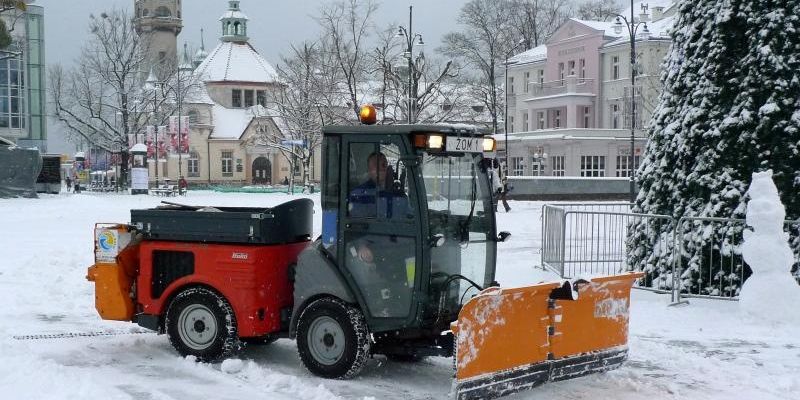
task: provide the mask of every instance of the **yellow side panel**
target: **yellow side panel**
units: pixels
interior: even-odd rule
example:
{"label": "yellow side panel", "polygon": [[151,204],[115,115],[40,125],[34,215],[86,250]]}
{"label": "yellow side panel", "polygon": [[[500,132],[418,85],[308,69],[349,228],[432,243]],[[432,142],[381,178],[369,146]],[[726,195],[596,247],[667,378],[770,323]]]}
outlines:
{"label": "yellow side panel", "polygon": [[134,309],[133,301],[130,296],[130,291],[132,284],[131,278],[129,278],[122,267],[116,264],[96,264],[88,269],[87,280],[95,282],[95,303],[96,309],[103,319],[110,320],[130,321],[133,317]]}
{"label": "yellow side panel", "polygon": [[462,380],[541,362],[547,360],[549,350],[548,329],[550,318],[548,311],[548,296],[559,284],[550,283],[520,288],[505,289],[491,288],[485,290],[465,304],[460,311],[458,319],[452,326],[457,343],[456,364],[456,379]]}
{"label": "yellow side panel", "polygon": [[553,319],[555,334],[551,340],[553,354],[555,359],[627,345],[630,296],[631,287],[634,280],[643,275],[639,273],[632,273],[615,276],[596,278],[586,283],[576,285],[578,293],[578,300],[557,300]]}

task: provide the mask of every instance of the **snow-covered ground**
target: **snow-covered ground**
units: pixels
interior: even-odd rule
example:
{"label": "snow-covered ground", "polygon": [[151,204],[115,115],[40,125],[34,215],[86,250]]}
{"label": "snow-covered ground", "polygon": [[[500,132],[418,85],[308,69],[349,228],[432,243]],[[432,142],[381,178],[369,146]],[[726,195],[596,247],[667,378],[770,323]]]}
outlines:
{"label": "snow-covered ground", "polygon": [[[145,196],[88,194],[47,196],[37,199],[0,199],[0,391],[1,399],[251,399],[446,399],[451,387],[451,359],[429,359],[418,365],[397,364],[377,356],[356,380],[334,381],[315,378],[302,367],[293,342],[284,339],[264,348],[249,348],[235,361],[212,365],[196,363],[178,356],[165,337],[149,333],[134,325],[100,320],[93,307],[93,285],[85,280],[86,268],[93,263],[92,246],[94,222],[128,222],[130,208],[154,207],[161,199]],[[630,360],[619,370],[566,382],[552,383],[508,399],[800,399],[800,325],[770,324],[740,316],[737,302],[693,300],[690,306],[668,307],[668,297],[634,290],[631,311]],[[512,212],[498,214],[500,229],[513,232],[511,240],[500,245],[498,281],[506,287],[538,282],[549,275],[536,267],[541,236],[540,213],[542,202],[511,202]],[[178,201],[194,204],[240,206],[270,206],[290,199],[285,194],[219,194],[208,192],[193,192]],[[121,335],[25,340],[19,338],[29,335],[104,332],[112,331],[126,333]],[[314,231],[320,232],[319,212]]]}

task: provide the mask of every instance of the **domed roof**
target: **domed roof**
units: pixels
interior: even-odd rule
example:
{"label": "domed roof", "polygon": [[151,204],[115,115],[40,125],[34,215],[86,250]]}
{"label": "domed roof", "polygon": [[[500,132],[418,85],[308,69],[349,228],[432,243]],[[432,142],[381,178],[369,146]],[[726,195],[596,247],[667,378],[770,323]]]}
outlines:
{"label": "domed roof", "polygon": [[193,57],[193,61],[202,62],[208,55],[208,54],[203,48],[199,48],[196,52]]}
{"label": "domed roof", "polygon": [[278,80],[277,72],[272,65],[268,62],[247,42],[221,42],[216,46],[195,71],[199,79],[205,82],[223,82],[228,81],[237,82],[272,83]]}

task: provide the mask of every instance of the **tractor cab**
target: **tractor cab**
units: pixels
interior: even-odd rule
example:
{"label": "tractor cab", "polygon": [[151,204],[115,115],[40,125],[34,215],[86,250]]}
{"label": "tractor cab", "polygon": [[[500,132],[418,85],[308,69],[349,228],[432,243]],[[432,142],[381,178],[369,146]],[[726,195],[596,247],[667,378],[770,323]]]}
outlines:
{"label": "tractor cab", "polygon": [[[449,324],[456,319],[461,304],[494,281],[497,236],[492,196],[484,153],[494,151],[495,142],[470,127],[443,125],[398,125],[394,126],[354,126],[328,127],[323,130],[322,235],[319,249],[330,260],[346,289],[362,310],[370,331],[378,340],[378,346],[408,346],[407,340],[440,339],[440,333],[449,329]],[[439,352],[450,353],[451,345],[435,346]],[[425,343],[421,354],[431,350]]]}

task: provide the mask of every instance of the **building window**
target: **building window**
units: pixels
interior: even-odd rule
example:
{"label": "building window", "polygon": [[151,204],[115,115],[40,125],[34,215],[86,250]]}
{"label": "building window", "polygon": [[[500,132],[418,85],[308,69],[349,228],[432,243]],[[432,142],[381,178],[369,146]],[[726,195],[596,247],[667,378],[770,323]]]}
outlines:
{"label": "building window", "polygon": [[[616,172],[616,177],[630,177],[630,156],[626,155],[618,155],[616,159],[617,163]],[[634,156],[634,169],[638,169],[640,162],[640,156]]]}
{"label": "building window", "polygon": [[544,82],[544,71],[545,70],[542,69],[538,70],[538,80],[539,84],[543,84]]}
{"label": "building window", "polygon": [[508,90],[509,94],[514,94],[514,78],[513,76],[508,78],[509,79],[508,84]]}
{"label": "building window", "polygon": [[540,111],[538,112],[537,113],[537,128],[540,129],[545,129],[545,112],[541,111]]}
{"label": "building window", "polygon": [[221,169],[223,177],[229,177],[233,176],[233,151],[221,151]]}
{"label": "building window", "polygon": [[529,114],[527,111],[523,113],[523,127],[522,131],[526,133],[529,129]]}
{"label": "building window", "polygon": [[256,90],[256,97],[257,95],[256,103],[261,106],[266,107],[266,91],[262,90],[258,90],[257,92]]}
{"label": "building window", "polygon": [[524,173],[524,157],[510,157],[509,159],[510,165],[511,163],[510,174],[513,176],[522,176]]}
{"label": "building window", "polygon": [[555,110],[554,113],[554,128],[560,128],[561,126],[561,110]]}
{"label": "building window", "polygon": [[200,177],[199,170],[199,156],[196,151],[192,151],[189,156],[187,172],[189,177]]}
{"label": "building window", "polygon": [[26,129],[26,124],[25,90],[24,81],[24,73],[21,62],[15,58],[0,60],[0,127],[7,128]]}
{"label": "building window", "polygon": [[605,156],[581,156],[581,177],[605,177]]}
{"label": "building window", "polygon": [[590,128],[591,126],[591,110],[589,106],[584,106],[583,109],[583,127],[586,128]]}
{"label": "building window", "polygon": [[189,122],[192,124],[195,124],[199,122],[199,112],[196,110],[192,109],[187,113],[189,118]]}
{"label": "building window", "polygon": [[613,56],[612,59],[611,64],[612,64],[611,68],[612,74],[612,79],[614,80],[619,79],[619,57],[617,56]]}
{"label": "building window", "polygon": [[569,62],[568,60],[569,76],[574,76],[575,74],[575,62],[574,60],[570,60]]}
{"label": "building window", "polygon": [[565,176],[565,155],[561,155],[557,156],[551,156],[552,164],[552,176]]}
{"label": "building window", "polygon": [[559,81],[560,79],[562,86],[565,75],[565,70],[564,63],[560,63],[558,64],[559,76]]}
{"label": "building window", "polygon": [[171,14],[170,9],[164,6],[161,6],[156,8],[155,12],[155,16],[161,18],[166,18],[171,17]]}
{"label": "building window", "polygon": [[254,91],[252,90],[244,90],[244,104],[246,108],[248,108],[254,106]]}
{"label": "building window", "polygon": [[524,77],[525,77],[524,88],[524,92],[527,93],[529,92],[530,74],[530,72],[525,72]]}
{"label": "building window", "polygon": [[509,132],[514,132],[514,116],[509,116]]}
{"label": "building window", "polygon": [[611,107],[611,113],[612,129],[619,129],[619,126],[620,108],[618,104],[612,104]]}
{"label": "building window", "polygon": [[242,91],[239,89],[233,89],[232,92],[232,98],[231,96],[232,101],[231,103],[233,108],[241,108],[242,106]]}
{"label": "building window", "polygon": [[586,77],[586,63],[585,59],[580,59],[579,62],[580,74],[579,76],[581,80],[584,80]]}

